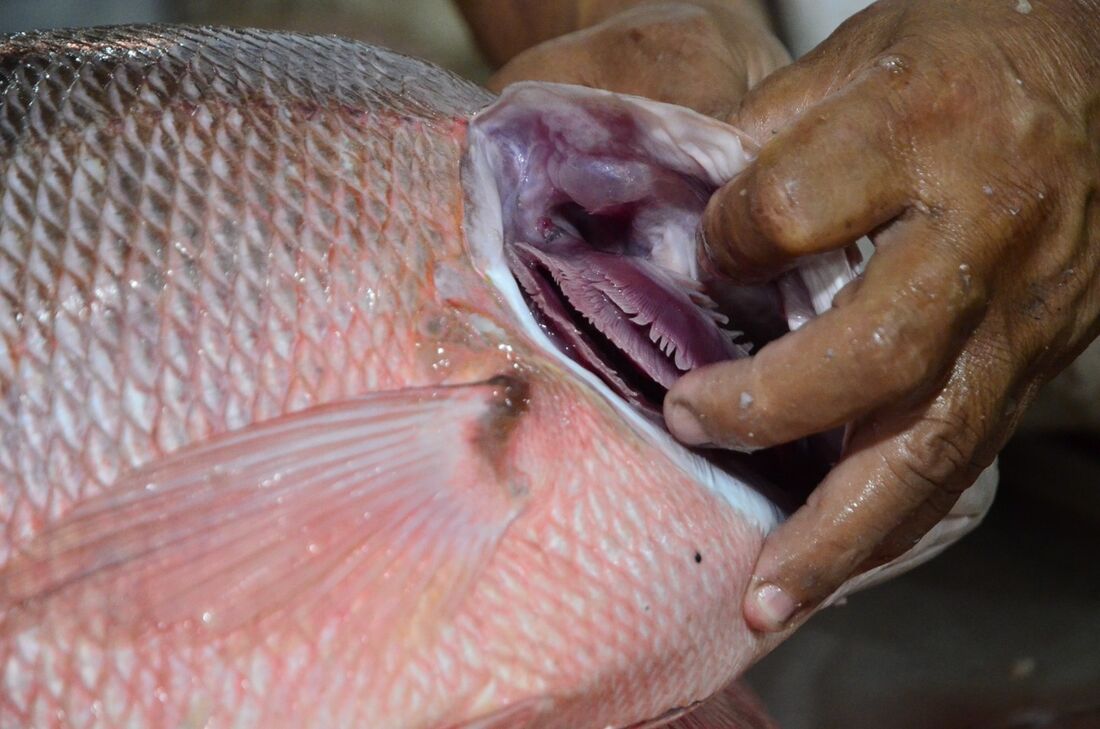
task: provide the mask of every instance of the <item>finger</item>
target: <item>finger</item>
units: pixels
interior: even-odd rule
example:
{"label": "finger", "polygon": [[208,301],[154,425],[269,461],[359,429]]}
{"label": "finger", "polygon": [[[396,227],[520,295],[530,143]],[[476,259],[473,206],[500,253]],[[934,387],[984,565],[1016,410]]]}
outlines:
{"label": "finger", "polygon": [[773,341],[751,358],[713,364],[690,372],[675,383],[665,398],[665,421],[673,435],[690,445],[712,444],[742,450],[752,450],[788,442],[841,425],[903,398],[912,403],[940,381],[985,307],[984,272],[959,262],[961,247],[945,239],[940,229],[927,218],[921,217],[899,225],[880,237],[879,251],[871,259],[863,279],[826,313],[794,332]]}
{"label": "finger", "polygon": [[570,36],[545,43],[520,54],[490,77],[486,85],[492,92],[499,93],[507,86],[518,81],[541,81],[587,85],[594,85],[589,77],[590,68],[594,65],[588,46]]}
{"label": "finger", "polygon": [[767,632],[778,631],[796,615],[813,609],[856,573],[892,560],[908,550],[951,509],[958,497],[992,461],[1004,436],[996,419],[1012,386],[1006,370],[987,367],[988,360],[962,357],[943,391],[918,416],[900,416],[861,425],[853,435],[848,453],[801,509],[767,538],[744,601],[745,618],[753,628]]}
{"label": "finger", "polygon": [[796,257],[844,246],[900,214],[913,199],[916,191],[903,138],[894,119],[897,92],[889,68],[875,65],[842,90],[830,96],[763,147],[755,163],[711,198],[702,223],[708,266],[729,278],[746,283],[769,279],[793,264]]}
{"label": "finger", "polygon": [[744,97],[737,112],[728,120],[762,145],[776,135],[795,118],[836,90],[844,86],[867,59],[875,57],[884,47],[884,39],[892,39],[891,27],[896,24],[897,11],[878,5],[874,5],[852,17],[838,28],[828,39],[793,63],[770,74]]}
{"label": "finger", "polygon": [[727,17],[688,6],[643,6],[533,48],[516,58],[494,76],[488,85],[495,90],[522,79],[578,84],[617,92],[633,94],[688,107],[705,114],[725,118],[747,90],[748,85],[783,60],[781,46],[754,38],[742,38],[738,27],[730,27]]}

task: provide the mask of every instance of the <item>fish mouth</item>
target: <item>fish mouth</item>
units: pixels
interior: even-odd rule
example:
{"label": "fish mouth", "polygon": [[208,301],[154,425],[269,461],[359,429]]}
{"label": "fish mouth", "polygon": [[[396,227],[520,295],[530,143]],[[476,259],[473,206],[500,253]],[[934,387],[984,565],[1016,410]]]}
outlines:
{"label": "fish mouth", "polygon": [[[472,122],[464,178],[474,214],[467,219],[467,233],[476,259],[526,323],[534,325],[538,338],[594,378],[615,406],[664,435],[660,445],[674,454],[689,451],[668,438],[661,413],[664,396],[679,376],[700,366],[745,357],[829,307],[836,291],[855,276],[854,262],[846,252],[822,255],[775,281],[756,286],[740,286],[701,271],[697,259],[699,221],[713,192],[751,161],[751,143],[732,128],[679,107],[573,86],[532,83],[510,86],[495,104],[478,114]],[[690,450],[713,470],[704,480],[711,486],[725,478],[766,498],[772,521],[801,504],[839,456],[841,435],[832,432],[752,453],[710,449]]]}

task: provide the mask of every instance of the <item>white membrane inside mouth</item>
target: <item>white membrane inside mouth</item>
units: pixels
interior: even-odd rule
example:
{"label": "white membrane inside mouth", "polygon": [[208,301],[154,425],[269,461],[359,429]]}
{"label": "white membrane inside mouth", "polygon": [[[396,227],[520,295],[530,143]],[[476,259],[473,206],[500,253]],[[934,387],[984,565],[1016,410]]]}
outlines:
{"label": "white membrane inside mouth", "polygon": [[502,191],[498,189],[498,172],[513,161],[506,156],[524,153],[496,133],[504,125],[514,123],[517,115],[530,116],[532,108],[539,110],[538,119],[551,133],[570,133],[573,145],[599,145],[606,130],[596,121],[601,115],[630,115],[646,155],[669,169],[694,176],[717,188],[752,161],[744,137],[733,128],[683,108],[587,88],[555,84],[525,83],[508,87],[498,101],[475,116],[470,125],[467,156],[463,168],[463,181],[467,198],[465,234],[476,266],[485,274],[514,313],[526,334],[550,355],[603,396],[635,430],[670,457],[693,478],[723,498],[760,529],[768,532],[782,520],[782,511],[748,483],[724,471],[677,443],[669,434],[612,391],[601,379],[559,350],[535,320],[505,259]]}

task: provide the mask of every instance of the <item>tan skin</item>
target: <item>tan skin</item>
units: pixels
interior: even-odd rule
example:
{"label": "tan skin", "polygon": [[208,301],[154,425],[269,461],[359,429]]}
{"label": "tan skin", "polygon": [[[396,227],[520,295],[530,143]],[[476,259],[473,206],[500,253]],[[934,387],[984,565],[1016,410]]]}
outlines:
{"label": "tan skin", "polygon": [[[745,360],[710,365],[683,376],[665,399],[666,421],[680,440],[736,448],[772,446],[849,423],[845,456],[799,511],[767,538],[743,605],[747,621],[760,631],[780,631],[834,592],[850,576],[903,554],[942,517],[1001,448],[1040,386],[1072,360],[1100,330],[1100,0],[1033,0],[1019,13],[1015,0],[883,0],[854,17],[807,57],[768,76],[782,61],[760,6],[732,0],[728,3],[620,3],[594,27],[559,25],[553,39],[514,58],[496,77],[498,85],[524,77],[577,82],[655,96],[727,118],[764,145],[754,165],[714,196],[705,217],[706,263],[737,281],[766,280],[809,254],[839,248],[868,233],[878,248],[864,275],[840,293],[831,311]],[[630,28],[655,22],[660,12],[714,29],[676,34],[676,21],[649,37],[644,54]],[[725,85],[691,83],[694,77],[721,79]],[[638,63],[609,63],[626,54]]]}
{"label": "tan skin", "polygon": [[457,0],[488,59],[500,68],[488,84],[494,91],[518,80],[542,80],[578,84],[636,94],[685,106],[720,118],[731,114],[748,88],[790,59],[785,50],[768,28],[768,17],[760,0],[693,0],[686,2],[634,0],[567,0],[559,3],[540,0]]}

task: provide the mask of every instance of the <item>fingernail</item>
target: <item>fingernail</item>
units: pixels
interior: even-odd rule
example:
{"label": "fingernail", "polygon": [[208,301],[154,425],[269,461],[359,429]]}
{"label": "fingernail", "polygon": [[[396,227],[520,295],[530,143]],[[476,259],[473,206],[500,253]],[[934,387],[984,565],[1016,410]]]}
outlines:
{"label": "fingernail", "polygon": [[797,608],[797,603],[780,587],[771,583],[765,583],[756,588],[749,603],[746,607],[746,618],[754,628],[766,632],[775,632],[781,630],[791,618]]}
{"label": "fingernail", "polygon": [[686,444],[693,445],[703,445],[708,443],[710,439],[697,416],[688,408],[680,404],[671,404],[666,408],[665,415],[666,424],[669,430],[677,439]]}

